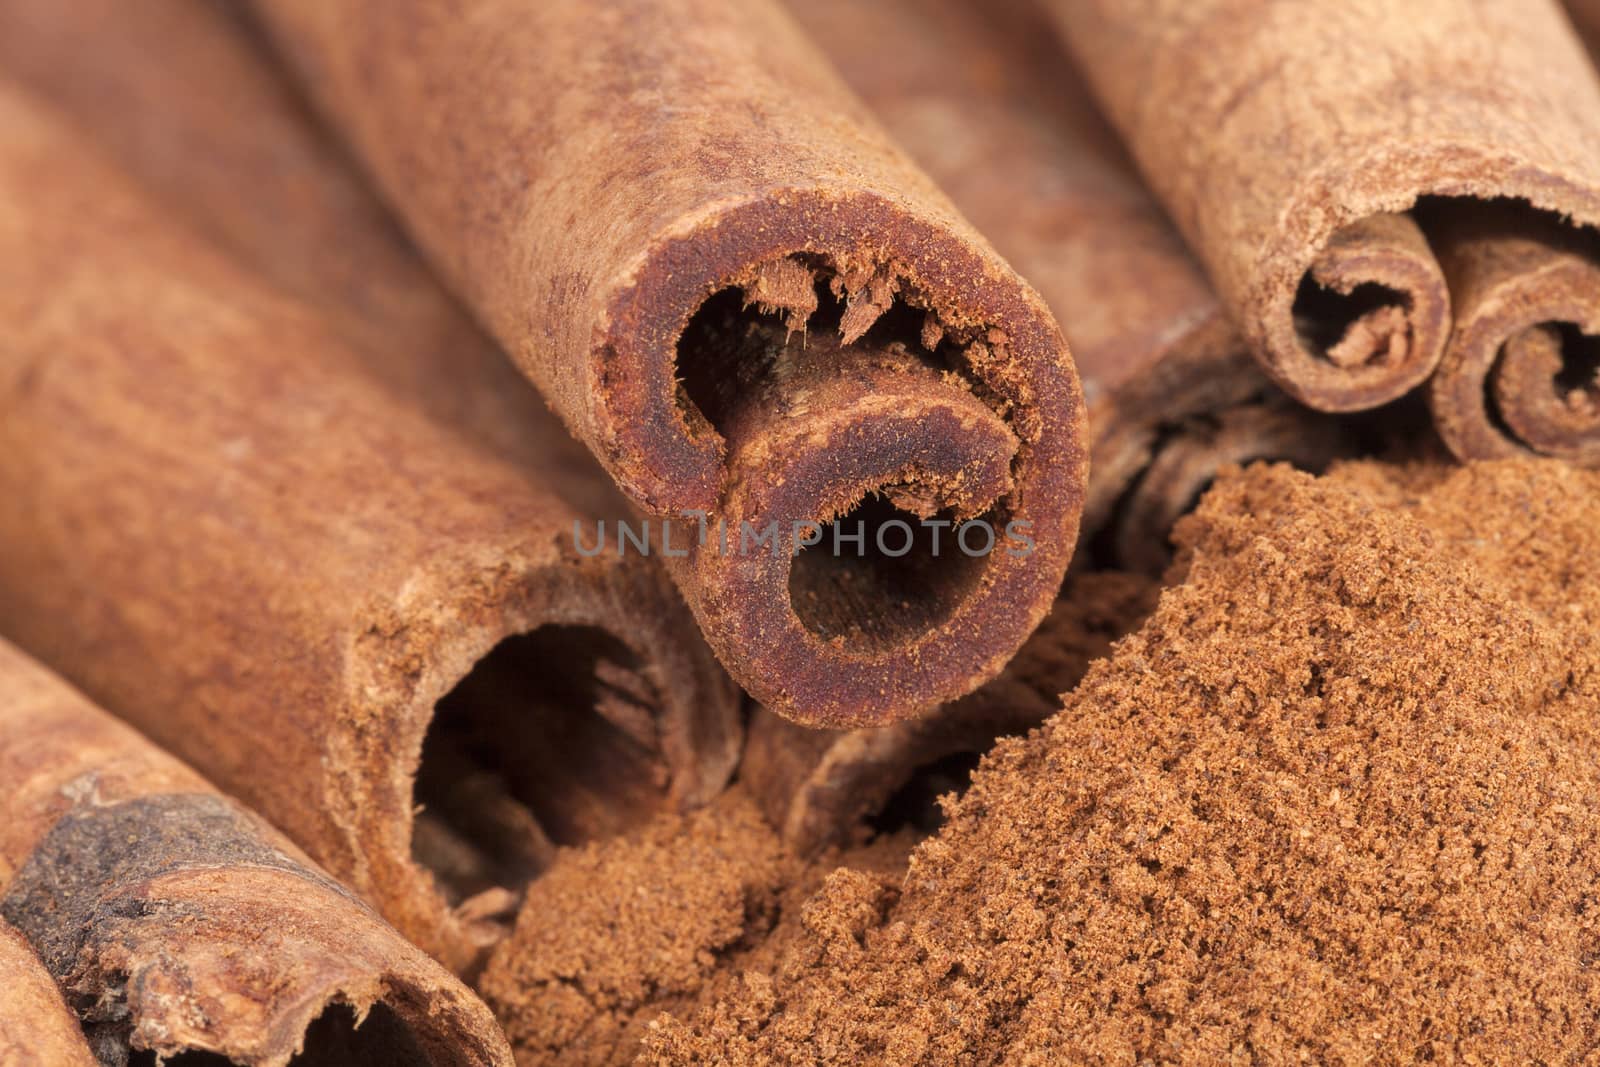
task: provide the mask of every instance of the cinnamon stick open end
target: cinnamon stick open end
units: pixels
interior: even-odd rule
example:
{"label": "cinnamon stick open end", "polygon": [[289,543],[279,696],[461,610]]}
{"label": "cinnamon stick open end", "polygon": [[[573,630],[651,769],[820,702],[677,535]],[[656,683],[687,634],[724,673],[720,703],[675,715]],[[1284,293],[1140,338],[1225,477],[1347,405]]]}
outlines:
{"label": "cinnamon stick open end", "polygon": [[718,636],[722,660],[756,697],[779,713],[802,722],[835,725],[885,722],[960,695],[993,674],[1036,623],[1058,580],[1059,555],[1040,542],[1061,516],[1036,516],[1017,481],[1027,447],[1002,413],[1007,407],[961,370],[1005,342],[996,332],[963,340],[924,311],[894,305],[894,280],[880,273],[856,289],[821,271],[805,286],[792,278],[786,307],[771,300],[773,272],[762,272],[749,286],[709,302],[684,335],[682,351],[704,370],[685,383],[726,442],[727,488],[716,514],[681,538],[691,546],[679,569],[705,631]]}
{"label": "cinnamon stick open end", "polygon": [[1559,219],[1516,202],[1496,202],[1471,213],[1437,206],[1428,222],[1456,299],[1456,326],[1446,354],[1428,392],[1441,438],[1460,459],[1495,458],[1537,453],[1588,465],[1600,463],[1600,249],[1593,234],[1568,227]]}
{"label": "cinnamon stick open end", "polygon": [[1600,323],[1581,327],[1573,322],[1547,322],[1527,329],[1507,341],[1490,379],[1494,406],[1509,433],[1534,452],[1588,465],[1600,464]]}
{"label": "cinnamon stick open end", "polygon": [[1397,398],[1426,380],[1441,358],[1450,328],[1450,295],[1440,268],[1419,225],[1406,214],[1379,214],[1362,219],[1334,233],[1301,280],[1291,308],[1292,327],[1285,322],[1269,328],[1270,364],[1285,389],[1305,404],[1324,411],[1364,410]]}
{"label": "cinnamon stick open end", "polygon": [[[718,210],[652,250],[611,309],[597,374],[608,464],[645,504],[680,518],[693,543],[688,560],[667,561],[716,654],[740,684],[779,713],[812,723],[889,722],[962,695],[994,675],[1048,609],[1074,545],[1086,474],[1082,393],[1058,329],[1036,294],[969,241],[872,194],[800,190]],[[758,539],[772,530],[776,551],[745,551],[738,542],[747,526]],[[834,534],[860,531],[867,546],[834,551]],[[957,525],[976,520],[987,525],[967,533],[969,553],[953,542]],[[707,550],[723,529],[733,549]],[[945,524],[937,557],[931,524]],[[901,549],[902,524],[911,526],[912,541]],[[1010,523],[1028,540],[1006,539]],[[823,544],[796,551],[820,532]]]}
{"label": "cinnamon stick open end", "polygon": [[681,639],[694,621],[654,560],[610,557],[568,561],[526,575],[496,567],[483,588],[469,588],[448,572],[409,591],[424,607],[402,603],[377,610],[353,672],[364,705],[382,707],[395,725],[390,737],[370,737],[358,712],[340,723],[335,748],[347,753],[358,785],[336,800],[363,859],[362,881],[397,927],[456,972],[470,976],[514,921],[526,885],[544,870],[557,847],[613,836],[665,812],[703,804],[720,791],[731,774],[744,734],[737,690],[703,645]]}

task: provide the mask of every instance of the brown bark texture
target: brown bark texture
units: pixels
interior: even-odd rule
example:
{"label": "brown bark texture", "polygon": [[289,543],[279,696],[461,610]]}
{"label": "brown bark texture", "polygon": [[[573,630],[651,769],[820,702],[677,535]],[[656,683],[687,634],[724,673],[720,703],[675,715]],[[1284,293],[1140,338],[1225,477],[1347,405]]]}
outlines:
{"label": "brown bark texture", "polygon": [[172,218],[25,92],[0,95],[0,312],[7,338],[0,374],[0,627],[102,702],[284,827],[327,868],[373,902],[409,936],[455,968],[466,968],[501,931],[522,883],[536,873],[549,846],[614,832],[664,807],[700,803],[720,790],[736,757],[740,734],[736,693],[693,634],[692,621],[653,560],[580,555],[572,524],[582,514],[554,470],[542,483],[403,403],[363,370],[368,360],[307,305],[288,299]]}
{"label": "brown bark texture", "polygon": [[[363,4],[275,0],[257,5],[277,40],[432,260],[632,499],[659,516],[701,511],[731,528],[777,529],[778,552],[724,551],[719,537],[695,538],[673,573],[722,660],[747,690],[787,716],[828,724],[890,721],[963,694],[998,671],[1047,610],[1075,541],[1086,465],[1081,390],[1058,329],[1043,304],[876,126],[774,0],[725,0],[394,3],[376,20]],[[910,575],[881,561],[793,558],[810,522],[867,521],[891,505],[910,518],[1028,523],[1035,551],[989,554],[973,567],[938,558]]]}
{"label": "brown bark texture", "polygon": [[1100,101],[1160,199],[1198,256],[1267,372],[1302,402],[1331,411],[1373,407],[1422,383],[1445,358],[1452,322],[1464,312],[1432,245],[1434,236],[1412,210],[1420,200],[1449,199],[1472,209],[1512,200],[1530,217],[1540,212],[1588,228],[1600,221],[1600,86],[1577,38],[1553,0],[1426,0],[1404,4],[1362,0],[1330,5],[1310,0],[1051,0],[1049,5]]}
{"label": "brown bark texture", "polygon": [[[267,824],[10,645],[0,641],[0,838],[0,916],[23,936],[76,1012],[94,1056],[101,1064],[126,1064],[134,1051],[148,1050],[161,1058],[202,1051],[248,1067],[300,1064],[390,1065],[511,1064],[511,1055],[488,1009],[460,983]],[[41,1053],[52,1036],[49,1014],[35,1023],[23,1043]],[[23,995],[29,972],[6,969],[5,998]],[[51,1064],[93,1061],[68,1045]],[[12,953],[16,942],[3,936],[0,954]]]}

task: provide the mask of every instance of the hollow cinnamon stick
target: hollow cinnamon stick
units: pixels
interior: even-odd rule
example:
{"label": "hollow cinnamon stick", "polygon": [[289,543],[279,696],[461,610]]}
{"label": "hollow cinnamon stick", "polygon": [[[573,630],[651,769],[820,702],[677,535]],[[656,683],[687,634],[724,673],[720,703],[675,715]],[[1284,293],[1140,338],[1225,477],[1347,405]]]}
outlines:
{"label": "hollow cinnamon stick", "polygon": [[[1159,575],[1170,556],[1169,532],[1225,465],[1263,457],[1318,469],[1351,447],[1350,432],[1339,420],[1290,405],[1257,368],[1194,260],[1151,198],[1036,13],[1019,2],[975,6],[954,0],[883,0],[870,4],[812,0],[789,8],[888,129],[1047,300],[1067,329],[1088,401],[1094,460],[1082,525],[1108,560],[1142,574]],[[1024,732],[1048,716],[1089,657],[1063,653],[1062,642],[1098,634],[1101,649],[1148,579],[1093,575],[1068,585],[1050,617],[996,681],[916,722],[850,731],[804,731],[759,712],[753,718],[742,775],[795,846],[809,850],[856,832],[868,815],[882,820],[886,808],[914,809],[956,781],[997,736]]]}
{"label": "hollow cinnamon stick", "polygon": [[[75,1017],[67,1007],[55,983],[36,956],[31,945],[10,925],[0,920],[0,986],[0,1062],[13,1067],[92,1067],[96,1063]],[[9,871],[0,871],[8,879]]]}
{"label": "hollow cinnamon stick", "polygon": [[548,845],[616,831],[661,808],[704,801],[723,785],[740,739],[736,699],[653,560],[581,556],[573,543],[574,506],[393,398],[318,316],[279,295],[168,217],[23,93],[0,93],[0,318],[6,338],[0,384],[0,625],[90,693],[283,826],[321,863],[374,902],[401,930],[454,967],[467,968],[493,938]]}
{"label": "hollow cinnamon stick", "polygon": [[1459,205],[1439,204],[1418,210],[1432,236],[1456,305],[1455,326],[1447,353],[1429,386],[1429,398],[1440,437],[1461,458],[1502,458],[1535,452],[1590,465],[1600,464],[1600,244],[1594,237],[1506,204],[1481,205],[1468,212]]}
{"label": "hollow cinnamon stick", "polygon": [[[375,23],[363,4],[282,1],[258,7],[320,104],[331,114],[436,265],[633,499],[660,516],[703,511],[711,528],[774,530],[777,553],[728,551],[698,537],[673,567],[681,589],[723,661],[752,694],[786,715],[833,724],[886,721],[961,695],[994,674],[1044,615],[1073,548],[1085,469],[1080,387],[1048,311],[871,122],[773,0],[507,4],[484,1],[447,11],[422,2],[393,3]],[[1033,552],[989,552],[971,566],[918,542],[898,566],[890,553],[810,552],[789,563],[816,523],[863,523],[869,545],[890,519],[1027,524]]]}
{"label": "hollow cinnamon stick", "polygon": [[1402,6],[1369,0],[1351,3],[1134,0],[1051,0],[1050,4],[1088,79],[1160,199],[1199,256],[1268,373],[1298,399],[1325,410],[1372,407],[1421,383],[1439,362],[1450,331],[1452,293],[1412,208],[1420,196],[1476,202],[1510,197],[1588,227],[1600,220],[1600,85],[1569,25],[1551,0],[1431,0]]}
{"label": "hollow cinnamon stick", "polygon": [[159,1060],[188,1052],[211,1053],[237,1065],[325,1064],[510,1064],[511,1054],[485,1005],[263,821],[10,646],[0,641],[0,771],[8,787],[0,803],[0,915],[24,936],[76,1010],[99,1063],[126,1064],[131,1052],[148,1050]]}

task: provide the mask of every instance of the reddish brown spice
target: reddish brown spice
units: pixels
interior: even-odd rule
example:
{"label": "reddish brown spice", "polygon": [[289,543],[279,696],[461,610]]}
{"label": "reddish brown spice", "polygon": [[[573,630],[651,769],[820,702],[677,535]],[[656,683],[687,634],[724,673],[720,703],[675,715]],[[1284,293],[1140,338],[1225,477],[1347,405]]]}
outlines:
{"label": "reddish brown spice", "polygon": [[646,1035],[647,1063],[879,1062],[898,1063],[1575,1062],[1595,1049],[1600,835],[1600,473],[1528,459],[1467,465],[1355,463],[1320,479],[1266,465],[1226,477],[1179,529],[1183,582],[1166,590],[1149,621],[1091,669],[1052,719],[1027,738],[1003,741],[979,768],[939,834],[918,847],[894,890],[841,872],[804,906],[808,919],[734,988],[718,988]]}

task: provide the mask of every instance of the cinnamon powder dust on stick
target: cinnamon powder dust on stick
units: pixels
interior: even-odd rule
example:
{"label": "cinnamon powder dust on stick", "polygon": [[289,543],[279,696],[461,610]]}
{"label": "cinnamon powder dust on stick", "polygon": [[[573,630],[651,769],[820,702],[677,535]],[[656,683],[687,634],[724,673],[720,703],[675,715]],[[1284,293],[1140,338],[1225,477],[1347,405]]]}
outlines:
{"label": "cinnamon powder dust on stick", "polygon": [[899,1063],[1579,1062],[1595,1048],[1600,874],[1600,475],[1549,461],[1520,460],[1466,466],[1353,464],[1321,480],[1273,466],[1225,478],[1180,530],[1187,580],[1166,592],[1150,621],[1092,669],[1050,723],[1026,739],[1004,741],[979,769],[939,835],[919,847],[896,894],[841,876],[806,905],[811,921],[739,988],[661,1023],[646,1040],[656,1063],[871,1062]]}
{"label": "cinnamon powder dust on stick", "polygon": [[20,93],[0,98],[0,315],[8,340],[0,367],[0,496],[0,625],[94,696],[270,817],[419,943],[456,968],[467,968],[502,931],[522,887],[557,845],[615,832],[666,807],[698,803],[716,794],[730,771],[741,737],[736,699],[653,560],[580,556],[573,544],[573,505],[392,399],[318,317],[282,298],[169,219]]}
{"label": "cinnamon powder dust on stick", "polygon": [[[383,1065],[510,1064],[511,1055],[488,1010],[470,992],[257,817],[10,646],[0,641],[0,848],[0,916],[23,934],[78,1013],[98,1063],[122,1066],[134,1052],[147,1051],[160,1058],[207,1052],[242,1067],[295,1064]],[[0,1000],[18,996],[28,973],[6,968]],[[43,1051],[50,1017],[33,1022],[27,1047]],[[50,1064],[73,1063],[71,1046]],[[14,943],[0,937],[0,955]]]}
{"label": "cinnamon powder dust on stick", "polygon": [[[1041,302],[878,130],[773,0],[507,4],[484,0],[445,11],[417,1],[388,5],[378,21],[363,4],[281,1],[258,5],[279,42],[435,263],[633,500],[665,519],[704,511],[711,533],[679,520],[675,577],[724,664],[755,697],[789,717],[835,725],[891,721],[961,695],[994,675],[1047,611],[1076,538],[1085,468],[1080,387],[1056,326]],[[954,557],[919,520],[982,520],[997,529],[1024,523],[1035,549]],[[908,555],[820,546],[793,556],[812,522],[874,534],[895,517],[919,531]],[[721,550],[717,524],[775,533],[775,551]]]}
{"label": "cinnamon powder dust on stick", "polygon": [[1211,0],[1050,0],[1093,88],[1164,205],[1197,253],[1266,370],[1292,394],[1316,408],[1346,410],[1374,406],[1423,382],[1443,357],[1457,298],[1413,209],[1420,197],[1451,197],[1468,208],[1499,199],[1516,200],[1527,218],[1542,212],[1590,227],[1600,221],[1600,87],[1580,45],[1553,0],[1435,0],[1399,5],[1373,0],[1328,5],[1309,0],[1264,4]]}
{"label": "cinnamon powder dust on stick", "polygon": [[1046,300],[1066,331],[1087,399],[1094,457],[1082,528],[1114,548],[1114,563],[1158,573],[1165,564],[1172,521],[1189,509],[1223,464],[1266,458],[1319,469],[1347,446],[1335,420],[1266,397],[1271,389],[1194,260],[1141,181],[1036,9],[1016,0],[977,5],[955,0],[891,0],[862,5],[844,0],[796,1],[789,8],[878,119]]}
{"label": "cinnamon powder dust on stick", "polygon": [[0,920],[0,992],[0,1062],[12,1067],[93,1067],[96,1063],[75,1017],[66,1006],[55,982],[36,956],[33,947],[16,930]]}

